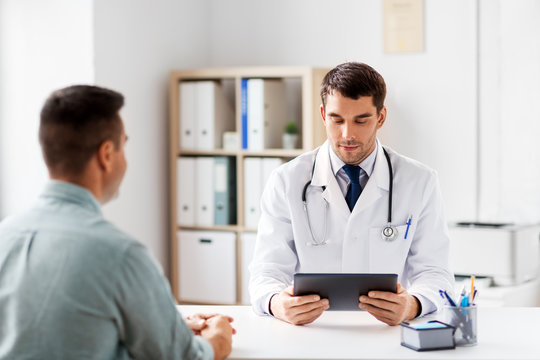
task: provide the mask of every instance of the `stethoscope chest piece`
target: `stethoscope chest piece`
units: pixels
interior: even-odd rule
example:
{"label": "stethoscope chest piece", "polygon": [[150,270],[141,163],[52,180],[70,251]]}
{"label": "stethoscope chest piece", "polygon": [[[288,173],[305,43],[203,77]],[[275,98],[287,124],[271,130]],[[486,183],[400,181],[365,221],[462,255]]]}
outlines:
{"label": "stethoscope chest piece", "polygon": [[382,239],[386,241],[392,241],[396,239],[398,234],[398,232],[397,228],[388,224],[388,225],[384,227],[381,233]]}

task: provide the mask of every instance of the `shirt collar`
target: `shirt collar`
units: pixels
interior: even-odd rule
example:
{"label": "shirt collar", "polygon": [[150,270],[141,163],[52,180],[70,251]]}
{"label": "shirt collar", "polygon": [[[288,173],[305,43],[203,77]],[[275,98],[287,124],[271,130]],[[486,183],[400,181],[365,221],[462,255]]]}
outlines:
{"label": "shirt collar", "polygon": [[[359,165],[369,178],[373,171],[375,162],[377,157],[379,142],[377,138],[374,150],[362,161]],[[331,166],[335,177],[338,172],[345,164],[335,153],[332,146],[328,146],[329,150],[329,154]]]}
{"label": "shirt collar", "polygon": [[47,183],[43,192],[41,193],[40,198],[44,199],[49,198],[55,199],[77,204],[94,213],[101,215],[102,213],[100,204],[90,191],[83,187],[70,183],[56,180],[52,180]]}

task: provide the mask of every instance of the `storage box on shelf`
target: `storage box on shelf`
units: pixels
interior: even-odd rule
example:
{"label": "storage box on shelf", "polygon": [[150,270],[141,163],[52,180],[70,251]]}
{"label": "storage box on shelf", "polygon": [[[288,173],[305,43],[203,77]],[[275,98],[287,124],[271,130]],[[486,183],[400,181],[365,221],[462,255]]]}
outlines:
{"label": "storage box on shelf", "polygon": [[[182,303],[240,304],[250,301],[247,293],[248,265],[252,254],[259,213],[260,194],[271,171],[282,163],[322,144],[325,138],[325,131],[319,112],[320,100],[319,89],[321,81],[328,69],[305,67],[234,67],[185,70],[172,71],[170,77],[170,163],[171,283],[174,295]],[[299,140],[295,149],[283,149],[282,138],[287,123],[296,122]]]}

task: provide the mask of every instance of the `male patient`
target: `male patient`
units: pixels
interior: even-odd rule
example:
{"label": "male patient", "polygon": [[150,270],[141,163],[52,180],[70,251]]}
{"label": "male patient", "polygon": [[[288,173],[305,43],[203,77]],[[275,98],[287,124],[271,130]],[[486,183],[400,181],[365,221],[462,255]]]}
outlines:
{"label": "male patient", "polygon": [[103,218],[100,206],[116,196],[126,169],[124,146],[127,138],[119,111],[123,105],[123,96],[117,92],[93,86],[73,86],[53,92],[42,108],[39,138],[43,154],[51,179],[33,208],[25,213],[6,220],[0,224],[0,358],[21,359],[212,359],[222,359],[230,353],[233,330],[230,324],[232,318],[220,315],[197,315],[184,322],[177,310],[167,282],[160,268],[144,246],[119,230]]}

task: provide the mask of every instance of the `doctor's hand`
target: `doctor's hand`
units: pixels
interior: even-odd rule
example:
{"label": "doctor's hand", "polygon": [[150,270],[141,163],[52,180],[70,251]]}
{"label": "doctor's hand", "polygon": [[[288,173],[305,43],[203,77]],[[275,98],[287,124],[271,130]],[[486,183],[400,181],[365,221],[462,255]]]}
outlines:
{"label": "doctor's hand", "polygon": [[328,299],[320,299],[320,295],[293,296],[293,286],[290,286],[285,289],[271,298],[270,305],[270,309],[273,315],[277,318],[295,325],[301,325],[310,323],[317,319],[325,310],[329,308],[329,303]]}
{"label": "doctor's hand", "polygon": [[398,282],[397,287],[397,293],[378,291],[369,291],[368,296],[362,295],[359,299],[359,305],[360,309],[366,310],[377,319],[391,326],[397,325],[404,321],[412,319],[416,317],[420,308],[420,304],[418,299],[412,295],[410,295]]}

